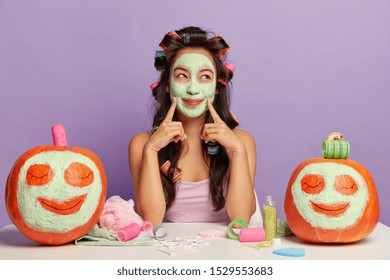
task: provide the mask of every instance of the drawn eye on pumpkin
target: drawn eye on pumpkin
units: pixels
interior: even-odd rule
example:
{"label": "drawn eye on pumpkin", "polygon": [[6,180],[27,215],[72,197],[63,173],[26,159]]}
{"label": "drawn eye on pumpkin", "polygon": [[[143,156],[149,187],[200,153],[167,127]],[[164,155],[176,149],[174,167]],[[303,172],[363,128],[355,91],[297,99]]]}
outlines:
{"label": "drawn eye on pumpkin", "polygon": [[75,187],[81,187],[79,188],[85,187],[91,184],[94,180],[94,174],[92,170],[87,166],[84,164],[77,162],[73,162],[75,163],[71,163],[69,167],[65,170],[64,176],[67,183]]}
{"label": "drawn eye on pumpkin", "polygon": [[324,188],[325,186],[325,182],[323,177],[319,175],[315,174],[306,174],[301,180],[301,187],[304,192],[308,194],[317,194],[321,192]]}
{"label": "drawn eye on pumpkin", "polygon": [[335,190],[344,195],[351,195],[357,192],[358,190],[358,185],[354,179],[351,176],[347,175],[340,175],[335,178]]}
{"label": "drawn eye on pumpkin", "polygon": [[42,186],[47,184],[52,181],[54,174],[54,173],[49,165],[45,164],[34,164],[29,167],[26,174],[26,182],[28,186]]}

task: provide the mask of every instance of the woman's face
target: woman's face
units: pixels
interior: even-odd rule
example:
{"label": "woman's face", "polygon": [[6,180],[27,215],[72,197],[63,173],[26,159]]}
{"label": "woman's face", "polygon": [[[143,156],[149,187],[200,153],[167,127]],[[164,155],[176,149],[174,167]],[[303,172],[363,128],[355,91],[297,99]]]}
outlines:
{"label": "woman's face", "polygon": [[216,86],[217,74],[214,62],[209,52],[200,48],[188,48],[178,52],[178,54],[172,65],[170,76],[170,85],[168,89],[171,99],[176,96],[177,102],[177,109],[185,116],[193,118],[198,117],[208,110],[207,99],[210,98],[213,102],[216,92]]}

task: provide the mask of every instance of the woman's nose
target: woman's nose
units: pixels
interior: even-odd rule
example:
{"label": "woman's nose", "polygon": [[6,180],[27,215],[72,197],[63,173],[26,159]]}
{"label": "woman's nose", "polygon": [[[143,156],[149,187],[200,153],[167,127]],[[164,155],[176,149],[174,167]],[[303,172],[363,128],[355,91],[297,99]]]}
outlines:
{"label": "woman's nose", "polygon": [[199,85],[197,81],[194,81],[192,80],[189,85],[187,89],[187,93],[191,95],[195,95],[200,93],[200,90]]}

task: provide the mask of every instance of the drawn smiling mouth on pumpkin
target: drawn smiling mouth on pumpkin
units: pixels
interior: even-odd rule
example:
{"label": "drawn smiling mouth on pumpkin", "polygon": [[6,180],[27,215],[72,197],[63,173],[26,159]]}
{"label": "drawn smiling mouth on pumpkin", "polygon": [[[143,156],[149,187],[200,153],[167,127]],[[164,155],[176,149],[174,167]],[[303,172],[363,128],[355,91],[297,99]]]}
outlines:
{"label": "drawn smiling mouth on pumpkin", "polygon": [[340,216],[349,208],[350,204],[349,202],[341,203],[329,204],[315,203],[312,201],[310,201],[310,204],[313,209],[317,212],[330,217],[336,217]]}
{"label": "drawn smiling mouth on pumpkin", "polygon": [[52,212],[59,215],[70,215],[75,213],[79,211],[86,198],[87,194],[85,194],[73,198],[68,200],[62,201],[53,199],[49,199],[41,197],[37,199],[45,210]]}

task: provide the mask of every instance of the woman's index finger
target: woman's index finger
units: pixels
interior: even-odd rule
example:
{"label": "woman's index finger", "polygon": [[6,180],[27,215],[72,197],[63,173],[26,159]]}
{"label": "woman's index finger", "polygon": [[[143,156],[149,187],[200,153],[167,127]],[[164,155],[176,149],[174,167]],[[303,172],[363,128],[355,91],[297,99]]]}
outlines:
{"label": "woman's index finger", "polygon": [[164,120],[167,121],[172,121],[175,111],[177,102],[176,99],[176,97],[175,96],[172,100],[172,103],[166,116]]}
{"label": "woman's index finger", "polygon": [[208,107],[211,115],[215,123],[216,122],[221,122],[222,120],[216,111],[212,104],[211,99],[208,99]]}

